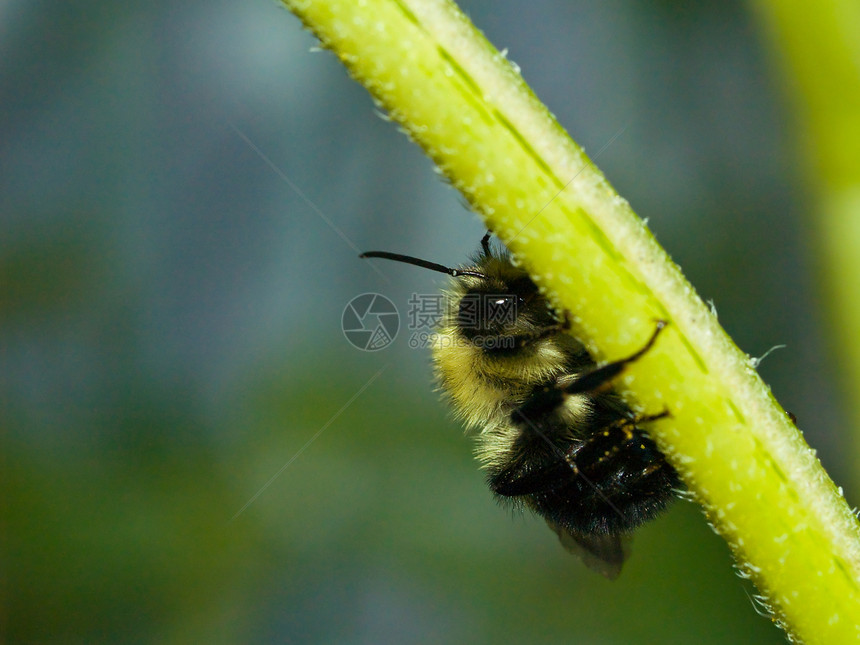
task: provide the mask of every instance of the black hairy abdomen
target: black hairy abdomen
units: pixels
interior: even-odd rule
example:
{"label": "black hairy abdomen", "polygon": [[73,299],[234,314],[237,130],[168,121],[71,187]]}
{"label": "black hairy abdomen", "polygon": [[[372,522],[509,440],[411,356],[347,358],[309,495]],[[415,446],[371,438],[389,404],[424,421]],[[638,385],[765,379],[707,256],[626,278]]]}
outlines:
{"label": "black hairy abdomen", "polygon": [[511,459],[503,466],[491,469],[489,479],[490,488],[499,496],[520,501],[553,524],[577,534],[621,534],[629,532],[654,517],[669,504],[680,484],[677,474],[644,431],[636,426],[636,417],[616,400],[600,395],[593,399],[594,409],[592,415],[572,432],[557,414],[561,395],[558,390],[544,390],[535,394],[530,401],[513,413],[512,422],[519,432],[510,452]]}

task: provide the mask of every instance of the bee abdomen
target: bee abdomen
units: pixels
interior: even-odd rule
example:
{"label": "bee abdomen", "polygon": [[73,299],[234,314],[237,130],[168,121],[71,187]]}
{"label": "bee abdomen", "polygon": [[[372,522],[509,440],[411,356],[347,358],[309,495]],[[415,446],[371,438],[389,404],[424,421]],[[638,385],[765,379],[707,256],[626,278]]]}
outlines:
{"label": "bee abdomen", "polygon": [[518,498],[548,521],[573,533],[624,534],[657,515],[668,505],[680,484],[677,474],[650,438],[635,425],[635,419],[623,419],[614,422],[604,428],[595,430],[584,438],[559,446],[541,437],[529,436],[529,430],[524,428],[519,463],[490,475],[490,486],[500,496]]}

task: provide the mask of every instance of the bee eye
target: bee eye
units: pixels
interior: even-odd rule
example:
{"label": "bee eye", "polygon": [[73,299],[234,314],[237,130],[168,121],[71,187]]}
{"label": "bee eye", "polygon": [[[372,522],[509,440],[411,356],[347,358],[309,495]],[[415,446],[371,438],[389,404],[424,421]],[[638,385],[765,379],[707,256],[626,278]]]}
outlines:
{"label": "bee eye", "polygon": [[473,332],[477,333],[498,332],[507,325],[512,324],[516,321],[518,309],[526,303],[521,298],[511,294],[499,294],[469,293],[462,297],[459,305],[458,318],[459,327],[466,333]]}
{"label": "bee eye", "polygon": [[487,329],[491,325],[503,325],[513,323],[516,318],[517,307],[521,299],[513,295],[496,295],[488,297],[485,313]]}

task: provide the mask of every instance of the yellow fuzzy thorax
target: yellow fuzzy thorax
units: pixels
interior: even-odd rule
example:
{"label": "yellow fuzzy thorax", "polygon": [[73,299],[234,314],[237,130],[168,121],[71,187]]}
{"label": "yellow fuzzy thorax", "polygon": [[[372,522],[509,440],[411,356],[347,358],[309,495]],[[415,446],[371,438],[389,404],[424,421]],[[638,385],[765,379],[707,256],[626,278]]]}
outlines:
{"label": "yellow fuzzy thorax", "polygon": [[434,363],[437,380],[441,388],[450,400],[458,417],[464,421],[469,429],[482,428],[498,417],[500,413],[509,414],[515,406],[523,403],[533,388],[556,378],[563,373],[565,356],[555,343],[540,341],[540,346],[529,349],[535,356],[530,360],[519,358],[494,358],[486,355],[483,349],[472,344],[462,336],[453,324],[439,330],[434,336],[432,342]]}

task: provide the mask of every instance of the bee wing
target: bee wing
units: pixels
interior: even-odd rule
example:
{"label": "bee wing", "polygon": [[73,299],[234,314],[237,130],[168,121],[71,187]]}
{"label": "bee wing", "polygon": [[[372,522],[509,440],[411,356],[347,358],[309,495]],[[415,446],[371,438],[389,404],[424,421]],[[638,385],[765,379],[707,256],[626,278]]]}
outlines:
{"label": "bee wing", "polygon": [[570,552],[580,558],[587,567],[611,580],[617,578],[621,571],[624,562],[629,555],[631,540],[629,536],[613,534],[583,534],[571,532],[555,523],[548,521],[548,525],[556,532],[562,545]]}

